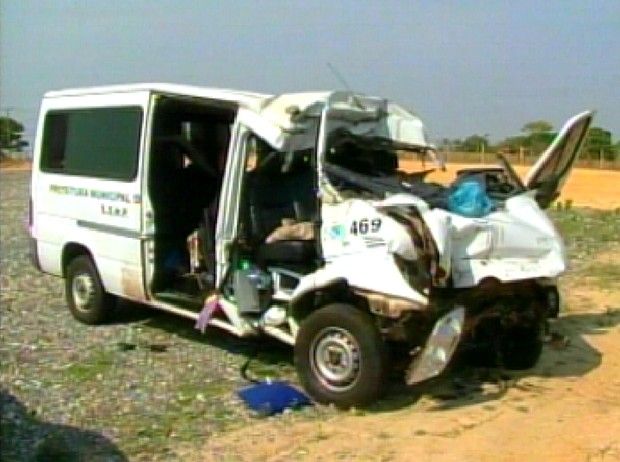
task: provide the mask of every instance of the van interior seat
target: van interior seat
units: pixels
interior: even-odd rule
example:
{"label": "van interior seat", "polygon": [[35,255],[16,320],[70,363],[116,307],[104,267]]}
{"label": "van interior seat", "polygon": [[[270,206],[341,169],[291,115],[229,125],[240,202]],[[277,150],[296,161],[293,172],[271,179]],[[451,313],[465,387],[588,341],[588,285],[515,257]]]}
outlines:
{"label": "van interior seat", "polygon": [[298,222],[314,220],[317,210],[317,200],[315,188],[314,172],[310,163],[299,154],[289,165],[285,165],[282,153],[269,153],[246,178],[248,212],[249,237],[256,249],[256,256],[260,263],[304,263],[313,262],[316,258],[316,243],[312,240],[286,240],[266,243],[265,239],[272,231],[281,225],[283,219],[292,219]]}

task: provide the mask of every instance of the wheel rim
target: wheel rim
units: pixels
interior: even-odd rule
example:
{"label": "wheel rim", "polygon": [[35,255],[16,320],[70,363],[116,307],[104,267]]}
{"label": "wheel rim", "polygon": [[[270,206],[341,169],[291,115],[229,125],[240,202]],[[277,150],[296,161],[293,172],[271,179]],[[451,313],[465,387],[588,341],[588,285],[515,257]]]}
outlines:
{"label": "wheel rim", "polygon": [[79,274],[74,277],[72,283],[72,297],[76,308],[80,311],[86,312],[90,310],[93,297],[95,293],[94,282],[91,276],[87,274]]}
{"label": "wheel rim", "polygon": [[358,379],[361,366],[361,358],[359,345],[355,338],[347,331],[341,328],[333,327],[328,327],[319,332],[312,343],[310,350],[310,363],[313,372],[325,387],[333,391],[342,392],[347,390],[354,386]]}

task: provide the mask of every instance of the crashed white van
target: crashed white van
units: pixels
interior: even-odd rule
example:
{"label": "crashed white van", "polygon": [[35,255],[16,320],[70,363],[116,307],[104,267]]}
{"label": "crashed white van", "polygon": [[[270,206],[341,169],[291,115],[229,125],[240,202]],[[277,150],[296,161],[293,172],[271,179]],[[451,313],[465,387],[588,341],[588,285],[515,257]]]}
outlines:
{"label": "crashed white van", "polygon": [[[567,268],[562,240],[543,211],[558,194],[578,154],[593,114],[586,112],[571,119],[523,182],[505,161],[500,168],[463,171],[450,188],[425,183],[423,176],[399,171],[399,157],[408,152],[423,153],[431,149],[419,118],[388,100],[346,92],[303,93],[278,96],[167,84],[135,84],[49,92],[41,105],[32,176],[30,221],[33,260],[40,270],[65,278],[67,302],[74,317],[88,325],[104,322],[116,297],[129,299],[196,320],[199,327],[216,326],[239,336],[267,334],[294,346],[296,367],[302,384],[315,400],[346,406],[369,403],[380,395],[388,368],[388,345],[403,344],[413,356],[405,377],[411,385],[442,373],[459,344],[469,342],[483,348],[506,367],[530,368],[539,358],[547,318],[558,313],[559,300],[555,279]],[[484,215],[471,217],[451,211],[445,199],[463,183],[474,178],[494,205]]]}

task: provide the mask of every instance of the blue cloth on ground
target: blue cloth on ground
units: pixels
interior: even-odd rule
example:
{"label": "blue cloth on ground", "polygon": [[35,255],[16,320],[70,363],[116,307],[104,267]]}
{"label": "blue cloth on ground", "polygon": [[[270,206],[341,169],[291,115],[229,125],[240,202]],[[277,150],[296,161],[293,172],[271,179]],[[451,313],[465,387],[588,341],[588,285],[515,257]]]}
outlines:
{"label": "blue cloth on ground", "polygon": [[490,213],[494,208],[494,202],[487,196],[485,186],[477,181],[471,180],[460,182],[452,191],[448,198],[448,208],[451,212],[468,217],[481,217]]}
{"label": "blue cloth on ground", "polygon": [[304,394],[297,389],[286,382],[282,381],[265,381],[243,388],[237,392],[238,396],[244,401],[249,408],[263,415],[271,415],[283,412],[286,408],[299,407],[311,404],[310,399]]}

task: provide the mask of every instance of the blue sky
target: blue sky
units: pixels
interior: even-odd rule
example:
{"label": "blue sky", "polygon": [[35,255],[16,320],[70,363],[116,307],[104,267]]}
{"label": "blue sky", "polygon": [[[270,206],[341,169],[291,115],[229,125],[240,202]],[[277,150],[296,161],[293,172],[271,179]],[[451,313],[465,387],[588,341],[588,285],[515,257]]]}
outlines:
{"label": "blue sky", "polygon": [[493,141],[517,133],[526,121],[545,118],[557,127],[572,114],[590,108],[599,110],[595,123],[612,131],[616,140],[620,137],[620,0],[570,1],[395,1],[333,0],[329,1],[149,0],[1,0],[0,5],[0,110],[26,123],[29,138],[34,130],[39,101],[44,91],[69,87],[145,81],[160,81],[245,89],[271,93],[342,88],[326,64],[333,63],[355,91],[393,98],[422,116],[433,139],[487,133]]}

